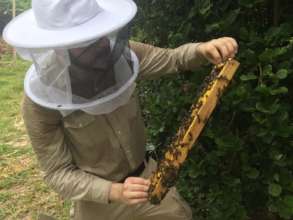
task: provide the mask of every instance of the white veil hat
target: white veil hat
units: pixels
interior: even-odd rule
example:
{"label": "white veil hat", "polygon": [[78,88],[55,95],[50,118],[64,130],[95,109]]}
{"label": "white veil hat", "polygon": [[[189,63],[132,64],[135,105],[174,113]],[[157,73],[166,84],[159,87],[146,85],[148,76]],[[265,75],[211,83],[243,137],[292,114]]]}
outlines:
{"label": "white veil hat", "polygon": [[15,47],[20,48],[62,48],[81,43],[90,41],[109,34],[123,27],[133,19],[137,11],[137,5],[131,0],[32,0],[32,9],[26,11],[14,18],[5,28],[3,32],[3,37],[6,42]]}

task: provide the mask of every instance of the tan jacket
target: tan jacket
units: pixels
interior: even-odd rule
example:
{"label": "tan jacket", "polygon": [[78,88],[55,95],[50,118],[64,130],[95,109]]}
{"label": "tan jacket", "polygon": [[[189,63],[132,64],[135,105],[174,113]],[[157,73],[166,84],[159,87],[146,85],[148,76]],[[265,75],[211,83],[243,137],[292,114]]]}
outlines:
{"label": "tan jacket", "polygon": [[[137,168],[142,163],[145,153],[145,131],[138,100],[136,92],[127,104],[121,107],[109,114],[96,116],[77,111],[63,118],[58,111],[46,109],[34,103],[25,95],[22,108],[25,125],[33,147],[38,159],[41,168],[44,172],[44,178],[48,185],[65,198],[75,201],[85,201],[103,203],[108,203],[109,199],[108,197],[112,181],[119,181],[129,173]],[[194,69],[200,65],[203,61],[202,57],[199,57],[196,50],[197,44],[194,43],[186,44],[175,49],[163,49],[140,43],[135,42],[131,42],[131,48],[137,55],[140,61],[140,71],[138,80],[154,78],[163,75]]]}

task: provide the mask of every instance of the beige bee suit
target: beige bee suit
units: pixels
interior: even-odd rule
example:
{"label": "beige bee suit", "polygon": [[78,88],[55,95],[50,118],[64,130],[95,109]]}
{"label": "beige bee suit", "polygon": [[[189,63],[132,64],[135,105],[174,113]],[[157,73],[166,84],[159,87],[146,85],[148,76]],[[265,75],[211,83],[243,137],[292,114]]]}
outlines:
{"label": "beige bee suit", "polygon": [[[44,179],[51,188],[63,197],[75,202],[75,220],[107,220],[118,219],[125,220],[135,219],[139,220],[146,219],[158,220],[169,219],[191,219],[191,211],[187,204],[183,201],[173,187],[160,206],[153,206],[148,203],[131,206],[109,202],[109,194],[111,183],[122,179],[129,173],[137,168],[144,161],[146,139],[145,134],[145,129],[138,100],[138,95],[134,93],[128,103],[109,114],[103,115],[91,115],[78,111],[64,117],[57,111],[44,108],[34,103],[25,95],[22,108],[25,125],[33,148],[37,156],[41,168],[44,172]],[[192,43],[184,45],[175,49],[164,49],[136,42],[131,42],[131,48],[137,55],[140,61],[140,71],[138,80],[154,78],[163,75],[194,69],[202,64],[203,60],[197,53],[196,48],[198,44]],[[144,177],[148,177],[155,168],[156,164],[151,159],[144,172]]]}

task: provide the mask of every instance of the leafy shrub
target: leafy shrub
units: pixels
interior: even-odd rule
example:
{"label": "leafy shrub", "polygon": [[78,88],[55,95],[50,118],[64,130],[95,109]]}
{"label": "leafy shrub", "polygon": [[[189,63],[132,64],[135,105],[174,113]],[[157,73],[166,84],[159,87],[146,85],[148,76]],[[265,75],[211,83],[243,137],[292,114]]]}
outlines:
{"label": "leafy shrub", "polygon": [[[196,41],[203,41],[222,36],[232,36],[238,40],[240,47],[237,58],[241,63],[241,67],[231,85],[226,92],[189,157],[187,162],[181,172],[181,176],[178,187],[191,206],[197,219],[223,220],[266,219],[291,219],[293,215],[293,123],[292,115],[293,103],[293,15],[293,1],[285,0],[281,1],[275,0],[198,0],[194,1],[188,0],[173,1],[163,0],[137,0],[140,10],[136,23],[135,32],[136,38],[146,42],[166,47],[174,47],[187,42]],[[195,96],[196,91],[204,76],[210,71],[211,66],[192,73],[181,74],[167,79],[161,79],[150,82],[144,82],[141,86],[141,101],[144,107],[144,111],[149,137],[149,141],[157,147],[157,151],[161,152],[175,133],[183,116],[187,111]]]}

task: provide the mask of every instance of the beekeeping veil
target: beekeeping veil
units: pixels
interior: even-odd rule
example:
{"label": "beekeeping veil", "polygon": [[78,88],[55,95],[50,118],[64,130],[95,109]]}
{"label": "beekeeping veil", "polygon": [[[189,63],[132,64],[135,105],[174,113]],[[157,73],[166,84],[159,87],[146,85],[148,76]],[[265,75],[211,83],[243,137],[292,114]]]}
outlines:
{"label": "beekeeping veil", "polygon": [[103,114],[111,112],[128,101],[135,87],[135,82],[138,72],[138,60],[135,54],[130,50],[128,41],[130,30],[130,22],[136,12],[136,5],[131,0],[32,0],[32,9],[18,16],[7,25],[3,33],[4,39],[16,48],[20,56],[33,62],[26,75],[24,85],[26,94],[35,102],[40,105],[52,109],[58,109],[64,116],[75,110],[81,110],[91,114]]}

